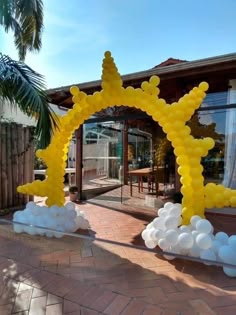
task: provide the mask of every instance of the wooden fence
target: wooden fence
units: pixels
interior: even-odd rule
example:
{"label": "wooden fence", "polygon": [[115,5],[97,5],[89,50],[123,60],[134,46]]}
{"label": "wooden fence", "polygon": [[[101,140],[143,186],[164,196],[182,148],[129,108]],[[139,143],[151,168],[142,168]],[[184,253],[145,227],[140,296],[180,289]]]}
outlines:
{"label": "wooden fence", "polygon": [[17,193],[17,186],[33,181],[34,177],[33,170],[34,172],[34,152],[33,129],[32,127],[24,127],[23,125],[19,125],[15,123],[0,123],[0,210],[3,210],[13,208],[24,208],[24,206],[32,197],[22,194]]}

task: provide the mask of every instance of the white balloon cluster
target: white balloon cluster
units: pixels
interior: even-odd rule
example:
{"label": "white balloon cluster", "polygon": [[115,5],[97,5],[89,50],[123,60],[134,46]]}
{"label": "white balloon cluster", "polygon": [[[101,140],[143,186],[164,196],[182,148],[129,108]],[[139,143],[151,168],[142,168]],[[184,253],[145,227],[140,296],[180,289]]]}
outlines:
{"label": "white balloon cluster", "polygon": [[[21,233],[25,232],[31,235],[44,235],[48,237],[55,237],[59,238],[63,236],[63,232],[75,232],[78,228],[85,229],[89,229],[89,222],[85,217],[83,212],[75,209],[75,204],[69,201],[64,207],[54,206],[48,207],[44,206],[40,206],[33,202],[28,202],[25,209],[22,211],[18,211],[14,213],[13,220],[15,222],[14,227],[14,231],[17,233]],[[34,226],[36,226],[47,228],[55,231],[52,231],[41,229]],[[17,224],[17,222],[26,224],[24,225]]]}
{"label": "white balloon cluster", "polygon": [[[182,208],[181,204],[175,204],[168,202],[163,206],[165,207],[158,210],[158,217],[148,224],[146,228],[142,233],[142,238],[144,239],[146,247],[152,249],[158,246],[163,250],[170,253],[186,255],[193,257],[235,265],[235,268],[231,267],[223,266],[224,273],[231,277],[236,277],[236,235],[229,236],[223,232],[219,232],[214,235],[213,232],[213,227],[209,221],[200,217],[201,216],[194,215],[191,219],[191,224],[180,226],[182,220],[181,215]],[[169,256],[165,255],[165,258],[170,260],[176,258],[173,256]]]}

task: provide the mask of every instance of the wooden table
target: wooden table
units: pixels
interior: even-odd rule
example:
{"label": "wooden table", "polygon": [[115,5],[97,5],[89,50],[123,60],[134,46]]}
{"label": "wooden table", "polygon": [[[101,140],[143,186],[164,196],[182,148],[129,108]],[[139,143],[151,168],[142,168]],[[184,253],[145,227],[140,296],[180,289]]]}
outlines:
{"label": "wooden table", "polygon": [[[138,189],[139,193],[142,192],[143,192],[143,177],[147,177],[148,188],[148,192],[153,191],[154,187],[153,183],[155,185],[156,197],[158,193],[158,186],[157,173],[157,169],[156,167],[154,168],[146,168],[128,171],[128,173],[130,177],[130,196],[132,196],[133,188],[132,189],[133,183],[133,176],[136,176],[138,179]],[[154,178],[154,182],[153,182],[153,178]]]}
{"label": "wooden table", "polygon": [[[72,175],[76,173],[76,172],[75,168],[66,168],[65,171],[66,174],[68,174],[69,185],[71,186],[72,184]],[[34,175],[41,175],[45,176],[46,174],[46,169],[41,169],[39,170],[34,170]]]}

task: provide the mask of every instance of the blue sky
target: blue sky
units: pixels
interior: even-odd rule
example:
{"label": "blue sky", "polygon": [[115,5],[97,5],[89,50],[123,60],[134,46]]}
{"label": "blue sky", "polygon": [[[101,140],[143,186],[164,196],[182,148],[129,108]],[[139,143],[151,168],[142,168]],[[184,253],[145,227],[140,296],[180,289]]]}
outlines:
{"label": "blue sky", "polygon": [[[100,79],[103,55],[106,50],[110,50],[121,74],[125,74],[149,69],[170,57],[188,60],[193,60],[236,52],[236,0],[201,0],[195,1],[187,0],[74,0],[44,0],[45,27],[43,37],[43,47],[39,54],[27,54],[26,63],[31,67],[45,76],[48,88],[56,87]],[[17,58],[17,53],[14,47],[12,34],[5,34],[1,31],[0,49],[2,53],[8,54],[13,58]]]}

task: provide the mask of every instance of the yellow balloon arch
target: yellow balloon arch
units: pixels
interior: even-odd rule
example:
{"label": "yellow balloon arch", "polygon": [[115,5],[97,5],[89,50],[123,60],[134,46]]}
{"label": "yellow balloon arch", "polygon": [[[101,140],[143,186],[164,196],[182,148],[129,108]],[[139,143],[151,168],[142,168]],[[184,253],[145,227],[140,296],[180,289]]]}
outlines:
{"label": "yellow balloon arch", "polygon": [[42,181],[36,180],[32,182],[18,187],[17,190],[21,193],[42,196],[47,196],[46,204],[49,206],[56,205],[60,206],[64,205],[65,200],[64,189],[64,179],[68,148],[73,132],[87,119],[94,113],[110,106],[120,106],[125,105],[131,107],[135,107],[145,112],[152,117],[154,121],[158,122],[166,134],[174,149],[178,165],[178,172],[181,176],[180,180],[182,185],[181,192],[183,194],[182,209],[183,224],[188,224],[192,215],[199,215],[203,217],[205,208],[229,206],[236,206],[236,191],[223,186],[210,183],[204,186],[203,168],[201,164],[201,158],[207,155],[209,150],[214,147],[214,140],[208,137],[201,139],[195,139],[191,134],[191,130],[186,124],[194,113],[200,106],[208,88],[208,84],[203,82],[172,104],[167,104],[165,100],[158,97],[160,91],[158,87],[160,80],[158,76],[153,76],[147,81],[142,82],[141,88],[134,88],[130,86],[124,88],[122,80],[110,52],[106,51],[103,62],[102,83],[102,90],[91,95],[88,95],[75,86],[71,87],[70,91],[73,96],[74,107],[65,116],[59,117],[60,129],[55,130],[50,144],[46,149],[37,151],[36,155],[44,160],[47,166],[46,175],[46,179]]}

